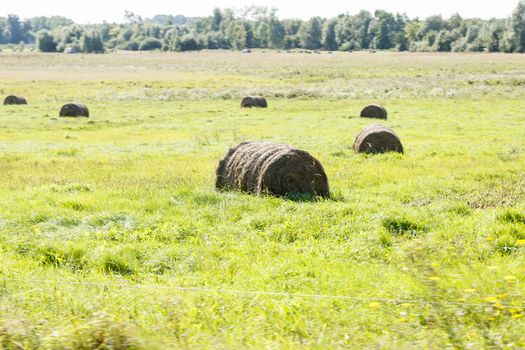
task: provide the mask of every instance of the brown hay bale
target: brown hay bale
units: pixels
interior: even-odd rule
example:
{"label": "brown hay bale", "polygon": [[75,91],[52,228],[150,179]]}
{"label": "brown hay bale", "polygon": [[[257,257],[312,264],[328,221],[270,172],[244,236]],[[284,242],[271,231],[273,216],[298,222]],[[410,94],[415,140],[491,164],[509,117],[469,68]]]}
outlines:
{"label": "brown hay bale", "polygon": [[306,151],[295,149],[287,145],[264,142],[243,142],[230,150],[219,163],[216,173],[216,190],[238,190],[255,194],[268,193],[279,196],[294,194],[306,194],[329,197],[329,189],[328,180],[321,163]]}
{"label": "brown hay bale", "polygon": [[4,100],[4,105],[25,105],[27,104],[27,100],[23,97],[21,96],[9,95],[11,96],[7,96]]}
{"label": "brown hay bale", "polygon": [[372,104],[365,107],[361,112],[360,116],[366,118],[382,119],[386,120],[388,116],[387,110],[382,106],[376,104]]}
{"label": "brown hay bale", "polygon": [[62,107],[60,111],[60,117],[89,117],[89,111],[87,107],[83,104],[81,103],[69,103],[62,106]]}
{"label": "brown hay bale", "polygon": [[404,152],[403,147],[399,138],[391,129],[383,125],[377,124],[373,124],[365,127],[358,135],[355,140],[353,147],[356,153],[370,153],[372,154],[390,152],[392,151],[402,153]]}
{"label": "brown hay bale", "polygon": [[253,108],[251,107],[267,108],[268,104],[265,98],[260,96],[249,96],[242,99],[241,106],[243,108]]}

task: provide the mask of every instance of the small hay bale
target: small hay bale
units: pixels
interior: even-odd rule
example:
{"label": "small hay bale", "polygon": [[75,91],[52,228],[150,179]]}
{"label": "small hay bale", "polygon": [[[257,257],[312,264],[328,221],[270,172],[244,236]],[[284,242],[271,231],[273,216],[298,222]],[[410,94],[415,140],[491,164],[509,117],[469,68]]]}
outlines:
{"label": "small hay bale", "polygon": [[386,109],[382,106],[376,104],[372,104],[365,107],[361,112],[360,116],[364,118],[368,118],[381,119],[385,120],[388,118],[388,114]]}
{"label": "small hay bale", "polygon": [[243,142],[230,150],[219,163],[216,173],[216,190],[238,190],[255,194],[267,193],[279,196],[294,194],[307,194],[315,196],[329,197],[329,189],[328,180],[321,163],[306,151],[295,149],[287,145],[264,142]]}
{"label": "small hay bale", "polygon": [[242,99],[241,106],[243,108],[250,108],[254,107],[263,108],[267,108],[268,104],[265,98],[260,96],[249,96]]}
{"label": "small hay bale", "polygon": [[89,111],[87,107],[83,104],[81,103],[69,103],[62,106],[62,107],[60,111],[60,117],[89,117]]}
{"label": "small hay bale", "polygon": [[11,96],[7,96],[4,100],[4,105],[27,105],[27,101],[24,97],[20,96],[10,95]]}
{"label": "small hay bale", "polygon": [[383,125],[377,124],[373,124],[365,127],[358,135],[355,140],[353,147],[356,153],[366,153],[373,154],[391,152],[396,152],[403,153],[404,150],[400,140],[393,130]]}

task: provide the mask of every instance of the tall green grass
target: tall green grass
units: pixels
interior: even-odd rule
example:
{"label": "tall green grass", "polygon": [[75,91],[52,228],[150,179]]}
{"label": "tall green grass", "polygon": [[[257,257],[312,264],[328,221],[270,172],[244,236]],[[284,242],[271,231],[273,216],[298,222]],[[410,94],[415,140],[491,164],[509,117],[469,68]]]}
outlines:
{"label": "tall green grass", "polygon": [[[525,60],[513,55],[346,54],[292,56],[274,53],[239,56],[235,53],[219,53],[74,56],[0,53],[0,67],[12,67],[2,81],[0,92],[27,95],[29,106],[0,106],[0,345],[4,348],[85,349],[178,348],[519,348],[524,346],[525,149],[523,88],[510,83],[525,74]],[[306,201],[214,191],[214,169],[229,147],[246,140],[270,140],[306,149],[323,163],[333,195],[331,200]],[[371,121],[358,118],[361,107],[371,102],[381,102],[389,111],[388,125],[401,137],[406,154],[356,155],[351,148],[356,134]],[[60,105],[73,99],[89,104],[91,119],[58,119]],[[268,110],[240,110],[238,98],[246,92],[269,92]],[[294,95],[299,88],[321,93]],[[497,87],[484,81],[502,80]],[[360,92],[348,99],[354,87]],[[174,95],[162,98],[170,88]],[[385,92],[398,85],[396,93]]]}

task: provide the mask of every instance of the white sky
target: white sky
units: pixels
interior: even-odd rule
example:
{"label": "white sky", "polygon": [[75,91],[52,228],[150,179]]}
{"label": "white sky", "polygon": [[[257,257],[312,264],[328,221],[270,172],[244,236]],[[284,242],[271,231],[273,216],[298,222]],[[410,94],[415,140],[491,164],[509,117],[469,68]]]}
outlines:
{"label": "white sky", "polygon": [[109,22],[122,22],[124,10],[129,10],[143,17],[150,17],[157,14],[182,14],[188,16],[206,16],[211,14],[213,8],[242,8],[249,5],[257,5],[277,8],[279,18],[308,18],[313,16],[332,17],[338,14],[348,12],[353,15],[362,9],[370,10],[383,9],[392,12],[407,13],[411,18],[416,17],[424,18],[430,15],[441,14],[446,18],[457,11],[461,16],[468,18],[477,17],[488,19],[493,17],[502,18],[509,16],[517,5],[519,0],[365,0],[293,0],[187,0],[183,1],[153,0],[89,0],[85,1],[65,0],[0,0],[0,17],[9,14],[17,14],[24,18],[45,15],[61,15],[72,19],[79,23],[97,23],[105,20]]}

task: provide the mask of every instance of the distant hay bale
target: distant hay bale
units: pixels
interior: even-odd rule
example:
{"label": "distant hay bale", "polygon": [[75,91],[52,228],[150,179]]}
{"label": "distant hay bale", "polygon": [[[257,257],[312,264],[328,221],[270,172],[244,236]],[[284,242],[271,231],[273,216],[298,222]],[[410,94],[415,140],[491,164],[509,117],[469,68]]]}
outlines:
{"label": "distant hay bale", "polygon": [[395,152],[403,153],[404,150],[400,140],[393,130],[383,125],[377,124],[373,124],[365,127],[358,135],[355,140],[353,147],[356,153],[369,153],[374,154],[378,153]]}
{"label": "distant hay bale", "polygon": [[241,102],[241,107],[244,108],[250,108],[254,107],[263,108],[267,108],[268,104],[265,98],[260,96],[246,96]]}
{"label": "distant hay bale", "polygon": [[230,150],[219,163],[216,173],[216,190],[238,190],[255,194],[267,193],[279,196],[294,194],[308,194],[316,196],[329,197],[329,189],[328,180],[321,163],[306,151],[295,149],[287,145],[264,142],[243,142]]}
{"label": "distant hay bale", "polygon": [[60,117],[89,117],[89,111],[87,107],[83,104],[81,103],[68,103],[68,104],[63,105],[60,111]]}
{"label": "distant hay bale", "polygon": [[360,116],[366,118],[382,119],[386,120],[388,118],[388,114],[386,109],[382,106],[376,104],[372,104],[365,107],[361,112]]}
{"label": "distant hay bale", "polygon": [[21,96],[9,95],[11,96],[7,96],[4,100],[4,105],[25,105],[27,104],[27,100],[23,97]]}

